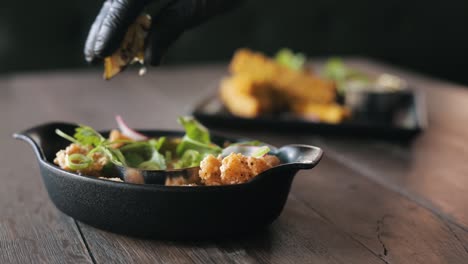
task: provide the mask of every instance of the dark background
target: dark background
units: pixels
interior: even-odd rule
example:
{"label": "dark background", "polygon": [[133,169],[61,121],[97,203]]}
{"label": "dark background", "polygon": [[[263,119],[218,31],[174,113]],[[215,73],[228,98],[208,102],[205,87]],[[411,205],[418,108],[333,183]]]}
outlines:
{"label": "dark background", "polygon": [[[283,46],[306,53],[309,57],[339,55],[356,55],[367,56],[438,77],[462,83],[468,84],[468,7],[468,0],[427,1],[413,1],[405,0],[383,1],[361,0],[349,1],[327,0],[246,0],[244,5],[229,14],[215,19],[185,34],[170,51],[166,59],[166,64],[198,63],[228,61],[236,48],[248,47],[271,54]],[[103,1],[91,0],[75,0],[63,1],[59,0],[37,1],[0,1],[0,72],[31,71],[85,67],[82,52],[87,32]]]}

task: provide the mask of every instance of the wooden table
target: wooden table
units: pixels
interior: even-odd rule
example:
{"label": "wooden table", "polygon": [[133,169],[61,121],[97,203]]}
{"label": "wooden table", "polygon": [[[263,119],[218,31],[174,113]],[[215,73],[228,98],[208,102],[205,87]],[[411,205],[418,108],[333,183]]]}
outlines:
{"label": "wooden table", "polygon": [[193,103],[214,90],[225,69],[225,65],[153,69],[142,79],[133,72],[128,72],[109,82],[102,81],[97,71],[82,71],[12,75],[0,77],[0,149],[0,263],[262,263],[468,263],[468,88],[400,70],[367,60],[354,59],[349,62],[363,70],[371,72],[385,71],[399,75],[427,94],[429,129],[409,145],[366,139],[361,140],[329,138],[325,136],[285,135],[273,134],[266,131],[236,133],[241,136],[253,137],[278,145],[289,143],[315,144],[325,149],[326,156],[316,169],[299,173],[295,179],[290,197],[281,216],[268,230],[248,238],[229,241],[174,242],[136,239],[99,230],[74,220],[58,211],[49,199],[40,178],[38,167],[29,146],[12,139],[11,134],[40,123],[57,120],[84,123],[99,129],[115,128],[114,115],[121,114],[132,127],[145,128],[178,129],[177,116],[188,113]]}

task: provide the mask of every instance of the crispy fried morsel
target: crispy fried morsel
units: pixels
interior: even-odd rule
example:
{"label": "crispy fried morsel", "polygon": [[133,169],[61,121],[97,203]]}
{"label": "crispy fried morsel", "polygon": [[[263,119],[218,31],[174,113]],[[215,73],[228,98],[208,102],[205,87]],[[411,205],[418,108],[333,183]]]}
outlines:
{"label": "crispy fried morsel", "polygon": [[267,166],[274,167],[280,165],[280,161],[279,158],[273,155],[265,155],[264,157],[263,155],[263,160],[269,165]]}
{"label": "crispy fried morsel", "polygon": [[92,148],[91,146],[82,146],[77,144],[71,143],[65,150],[61,150],[56,154],[56,158],[54,159],[54,163],[58,165],[61,168],[68,171],[73,171],[82,174],[90,176],[99,176],[102,169],[108,162],[108,158],[101,153],[97,152],[92,154],[92,163],[88,168],[80,170],[72,170],[68,165],[68,156],[74,154],[78,154],[87,155]]}
{"label": "crispy fried morsel", "polygon": [[222,166],[220,167],[221,173],[221,179],[224,184],[235,184],[247,182],[247,181],[256,176],[262,172],[280,163],[279,159],[275,156],[269,155],[259,158],[245,156],[239,153],[233,153],[226,157],[222,161]]}
{"label": "crispy fried morsel", "polygon": [[317,120],[328,123],[336,124],[341,122],[350,116],[350,111],[347,107],[341,106],[337,104],[327,104],[305,103],[298,103],[292,106],[292,111],[297,114],[306,118]]}
{"label": "crispy fried morsel", "polygon": [[295,71],[277,63],[273,60],[260,53],[251,51],[246,49],[241,49],[235,53],[230,65],[230,70],[233,75],[242,75],[247,76],[253,80],[263,82],[270,82],[272,87],[279,90],[283,94],[291,100],[301,100],[309,102],[322,103],[330,103],[335,101],[336,93],[336,88],[334,82],[322,79],[311,74],[306,71]]}
{"label": "crispy fried morsel", "polygon": [[187,184],[187,182],[184,177],[167,177],[165,181],[165,185],[168,186],[183,186]]}
{"label": "crispy fried morsel", "polygon": [[220,93],[220,97],[224,104],[229,110],[233,114],[244,117],[254,117],[263,114],[279,111],[286,106],[284,98],[277,95],[277,91],[274,90],[269,83],[253,79],[243,75],[236,75],[225,79],[221,82]]}
{"label": "crispy fried morsel", "polygon": [[191,181],[190,179],[188,180],[185,178],[181,176],[179,177],[167,177],[165,183],[166,186],[197,186],[200,184]]}
{"label": "crispy fried morsel", "polygon": [[211,155],[207,156],[201,163],[200,176],[205,185],[237,184],[246,182],[264,171],[274,166],[277,166],[280,162],[276,156],[267,155],[260,158],[245,156],[239,153],[233,153],[221,160]]}
{"label": "crispy fried morsel", "polygon": [[183,176],[176,176],[166,177],[165,184],[167,186],[197,186],[201,184],[201,179],[199,176],[199,171],[196,171],[196,173],[188,172],[191,174],[186,174]]}
{"label": "crispy fried morsel", "polygon": [[261,168],[257,168],[257,164],[255,164],[256,174],[251,168],[251,164],[253,167],[253,162],[248,161],[248,157],[244,156],[239,153],[232,153],[226,157],[222,160],[222,164],[220,168],[221,172],[221,179],[223,184],[237,184],[242,183],[247,181],[257,174],[258,174],[258,171],[265,170],[266,163],[260,164]]}
{"label": "crispy fried morsel", "polygon": [[210,154],[210,155],[207,156],[201,161],[200,166],[199,176],[204,184],[207,185],[221,185],[222,183],[220,176],[221,178],[221,173],[220,168],[222,163],[220,158],[217,158]]}
{"label": "crispy fried morsel", "polygon": [[[112,129],[109,135],[109,141],[112,142],[119,140],[131,140],[131,139],[123,134],[119,131],[114,129],[113,131]],[[113,148],[119,148],[125,143],[114,143],[110,146]]]}
{"label": "crispy fried morsel", "polygon": [[231,113],[238,116],[247,117],[255,117],[261,113],[261,107],[259,101],[253,96],[249,94],[242,92],[244,86],[247,85],[251,87],[252,83],[245,83],[240,78],[225,78],[221,83],[220,92],[220,97],[224,104]]}

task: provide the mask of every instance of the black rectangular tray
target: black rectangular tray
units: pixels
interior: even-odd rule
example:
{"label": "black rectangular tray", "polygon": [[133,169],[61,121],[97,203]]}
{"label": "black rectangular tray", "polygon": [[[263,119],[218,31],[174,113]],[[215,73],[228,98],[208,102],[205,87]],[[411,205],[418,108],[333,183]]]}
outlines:
{"label": "black rectangular tray", "polygon": [[427,124],[426,110],[424,96],[421,92],[411,90],[409,103],[399,109],[390,123],[377,122],[364,118],[354,118],[338,124],[332,124],[312,121],[295,116],[291,114],[283,114],[253,118],[245,118],[234,116],[227,111],[216,95],[209,96],[198,103],[192,111],[192,115],[209,128],[213,128],[243,130],[266,131],[273,133],[304,134],[332,135],[336,136],[359,137],[367,137],[397,140],[409,140],[416,136],[426,128]]}

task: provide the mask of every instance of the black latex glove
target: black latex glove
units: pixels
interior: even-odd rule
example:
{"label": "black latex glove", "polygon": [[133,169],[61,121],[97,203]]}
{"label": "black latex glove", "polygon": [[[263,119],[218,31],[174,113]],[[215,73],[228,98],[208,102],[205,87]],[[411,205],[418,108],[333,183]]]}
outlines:
{"label": "black latex glove", "polygon": [[187,29],[193,27],[218,14],[228,10],[238,4],[241,0],[106,0],[103,5],[90,30],[85,46],[85,57],[88,62],[94,62],[110,55],[118,49],[126,33],[128,28],[141,13],[147,12],[146,7],[156,3],[160,7],[156,14],[149,13],[152,17],[152,25],[150,35],[148,39],[149,43],[149,50],[147,50],[146,59],[151,65],[158,65],[162,57],[171,44]]}

